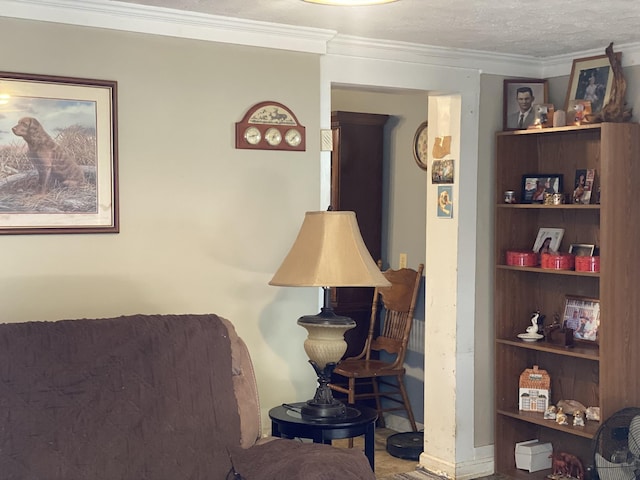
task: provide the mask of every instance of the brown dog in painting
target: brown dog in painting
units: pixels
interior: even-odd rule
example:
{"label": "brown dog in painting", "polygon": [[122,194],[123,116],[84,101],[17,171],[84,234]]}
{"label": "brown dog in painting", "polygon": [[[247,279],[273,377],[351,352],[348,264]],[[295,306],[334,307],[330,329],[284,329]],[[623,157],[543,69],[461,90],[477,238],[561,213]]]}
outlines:
{"label": "brown dog in painting", "polygon": [[45,194],[52,183],[56,181],[64,186],[73,187],[81,184],[84,180],[84,174],[79,165],[63,151],[45,130],[38,120],[32,117],[24,117],[11,129],[15,135],[23,138],[28,146],[28,157],[38,171],[39,179],[40,193]]}

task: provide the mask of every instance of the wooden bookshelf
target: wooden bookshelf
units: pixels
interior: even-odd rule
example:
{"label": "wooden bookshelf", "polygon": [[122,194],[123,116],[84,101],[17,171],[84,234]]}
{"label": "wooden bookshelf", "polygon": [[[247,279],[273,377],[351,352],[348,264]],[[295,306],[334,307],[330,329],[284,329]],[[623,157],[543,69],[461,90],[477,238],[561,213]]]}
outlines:
{"label": "wooden bookshelf", "polygon": [[[578,455],[586,467],[593,464],[589,447],[600,422],[587,421],[585,427],[561,426],[537,413],[518,411],[518,385],[521,372],[537,364],[551,376],[551,404],[570,399],[577,400],[587,406],[600,406],[603,421],[621,408],[640,405],[640,376],[636,373],[640,362],[640,298],[636,293],[640,284],[640,189],[634,188],[640,179],[640,125],[632,123],[616,124],[605,123],[587,126],[501,132],[497,134],[495,201],[495,292],[494,303],[495,323],[495,468],[497,473],[517,478],[535,479],[544,477],[550,471],[530,473],[516,470],[514,455],[515,443],[533,439],[552,442],[555,451],[564,451]],[[562,316],[566,294],[600,299],[600,323],[597,343],[576,344],[573,349],[542,341],[531,343],[520,341],[516,336],[527,328],[531,313],[538,309],[546,316],[546,323],[552,322],[555,314]],[[561,251],[566,252],[571,243],[596,244],[599,248],[602,266],[599,273],[548,270],[537,267],[517,267],[504,265],[506,250],[531,250],[539,227],[565,228]],[[572,192],[576,169],[594,168],[601,191],[600,204],[580,205],[503,204],[503,192],[514,189],[519,199],[523,174],[563,174],[565,193]]]}

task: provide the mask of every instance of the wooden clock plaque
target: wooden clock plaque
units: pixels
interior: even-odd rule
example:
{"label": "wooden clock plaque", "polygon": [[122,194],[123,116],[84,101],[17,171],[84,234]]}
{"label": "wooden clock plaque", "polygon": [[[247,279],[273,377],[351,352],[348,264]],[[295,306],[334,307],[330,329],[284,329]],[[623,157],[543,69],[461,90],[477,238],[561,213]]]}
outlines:
{"label": "wooden clock plaque", "polygon": [[265,101],[252,106],[246,113],[241,121],[236,123],[236,148],[243,149],[306,151],[306,129],[299,122],[291,110],[282,104],[274,101]]}

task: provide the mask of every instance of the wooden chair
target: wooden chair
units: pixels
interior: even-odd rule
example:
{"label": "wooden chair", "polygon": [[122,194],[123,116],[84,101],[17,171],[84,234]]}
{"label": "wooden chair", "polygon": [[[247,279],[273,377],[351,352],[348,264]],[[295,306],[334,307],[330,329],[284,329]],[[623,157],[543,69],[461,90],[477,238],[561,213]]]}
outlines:
{"label": "wooden chair", "polygon": [[[418,431],[404,383],[405,368],[403,366],[411,329],[418,290],[424,266],[420,264],[417,271],[412,269],[388,270],[382,273],[393,284],[389,287],[375,288],[369,329],[363,350],[358,356],[345,359],[338,363],[334,371],[337,381],[341,376],[349,380],[345,383],[334,382],[329,385],[332,390],[346,394],[348,403],[353,404],[358,400],[374,398],[381,428],[384,426],[383,412],[405,410],[413,431]],[[395,355],[395,361],[388,362],[372,358],[372,352],[382,350]],[[376,335],[375,329],[379,304],[384,308],[380,335]],[[370,385],[369,391],[357,393],[356,388]],[[383,408],[381,398],[391,402]]]}

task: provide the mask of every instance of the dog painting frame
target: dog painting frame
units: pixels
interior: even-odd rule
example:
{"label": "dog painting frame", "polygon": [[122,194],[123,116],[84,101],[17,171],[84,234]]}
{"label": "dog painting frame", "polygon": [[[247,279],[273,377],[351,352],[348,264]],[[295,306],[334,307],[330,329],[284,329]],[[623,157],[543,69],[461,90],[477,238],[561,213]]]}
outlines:
{"label": "dog painting frame", "polygon": [[91,233],[119,233],[118,196],[117,101],[117,81],[17,73],[0,72],[0,234]]}

